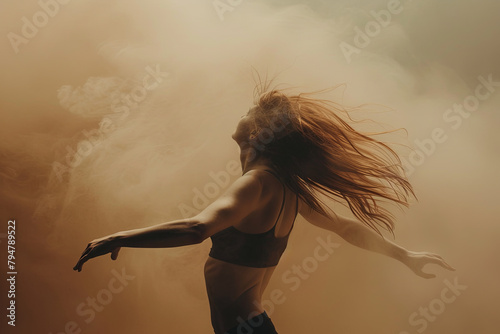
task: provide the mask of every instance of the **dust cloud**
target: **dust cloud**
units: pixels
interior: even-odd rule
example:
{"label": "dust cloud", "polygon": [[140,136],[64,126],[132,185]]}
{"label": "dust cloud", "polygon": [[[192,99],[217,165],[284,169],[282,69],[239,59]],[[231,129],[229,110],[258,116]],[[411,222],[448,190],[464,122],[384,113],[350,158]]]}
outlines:
{"label": "dust cloud", "polygon": [[[67,1],[44,0],[5,3],[0,15],[3,34],[0,89],[0,193],[2,254],[7,254],[7,220],[16,219],[17,308],[16,327],[7,326],[4,314],[1,327],[15,333],[211,333],[211,327],[202,269],[211,243],[173,249],[123,249],[117,261],[104,257],[89,261],[80,274],[71,270],[88,241],[121,230],[143,227],[196,214],[240,175],[237,146],[230,137],[239,118],[252,106],[255,73],[276,78],[276,82],[297,92],[340,86],[323,96],[347,105],[370,104],[361,117],[373,119],[387,129],[407,128],[390,139],[413,148],[397,147],[419,198],[408,210],[397,211],[396,242],[412,250],[437,252],[458,270],[452,273],[431,265],[426,270],[438,276],[428,281],[418,277],[398,262],[354,247],[298,218],[287,249],[264,296],[265,305],[280,333],[482,333],[496,333],[500,272],[494,255],[499,253],[498,195],[500,82],[499,3],[494,1],[398,1],[394,0],[320,1],[226,1]],[[316,259],[315,248],[323,246],[327,258]],[[2,283],[3,313],[8,300]]]}

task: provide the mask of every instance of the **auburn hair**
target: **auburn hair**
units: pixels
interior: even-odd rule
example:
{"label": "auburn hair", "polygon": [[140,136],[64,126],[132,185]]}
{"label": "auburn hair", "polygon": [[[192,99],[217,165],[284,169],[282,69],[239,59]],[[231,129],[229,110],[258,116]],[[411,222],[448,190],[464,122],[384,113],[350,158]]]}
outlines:
{"label": "auburn hair", "polygon": [[[380,227],[393,233],[395,219],[391,212],[379,205],[384,200],[408,207],[410,195],[416,198],[412,185],[408,181],[397,153],[386,144],[371,137],[373,135],[390,132],[390,131],[366,134],[357,131],[337,114],[348,113],[342,106],[329,100],[313,98],[318,92],[287,95],[281,90],[275,89],[262,92],[256,88],[255,110],[253,119],[256,131],[250,136],[249,144],[263,156],[269,159],[275,168],[282,176],[285,184],[313,209],[325,215],[330,216],[322,204],[317,192],[339,202],[345,201],[352,212],[359,220],[380,234]],[[268,88],[261,86],[262,91]]]}

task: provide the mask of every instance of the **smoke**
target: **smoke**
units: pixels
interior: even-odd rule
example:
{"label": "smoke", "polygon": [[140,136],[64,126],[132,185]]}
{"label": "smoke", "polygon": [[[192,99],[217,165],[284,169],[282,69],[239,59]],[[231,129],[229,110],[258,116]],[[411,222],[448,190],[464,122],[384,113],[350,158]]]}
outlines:
{"label": "smoke", "polygon": [[[494,267],[498,233],[498,136],[495,127],[499,122],[500,80],[497,3],[492,1],[264,1],[70,1],[48,1],[14,3],[0,14],[5,38],[2,45],[0,164],[0,190],[2,223],[16,219],[17,289],[17,325],[20,332],[69,333],[78,328],[84,333],[210,332],[209,308],[204,288],[203,267],[211,243],[173,249],[123,249],[116,263],[104,257],[90,261],[79,275],[71,270],[88,241],[121,230],[143,227],[196,213],[215,198],[239,175],[237,146],[230,138],[238,120],[252,105],[255,73],[275,78],[280,87],[291,87],[296,93],[342,85],[324,96],[347,105],[371,104],[355,117],[372,119],[389,129],[407,128],[408,136],[401,132],[390,140],[413,148],[398,147],[419,199],[407,211],[397,213],[396,242],[409,249],[436,252],[458,269],[453,274],[432,266],[426,269],[439,275],[434,281],[417,278],[399,262],[352,247],[333,234],[331,241],[340,244],[324,262],[314,258],[315,250],[329,235],[298,218],[287,250],[263,298],[280,333],[444,333],[494,333],[494,310],[498,309],[498,269]],[[466,289],[450,292],[455,279]],[[6,226],[0,233],[2,248],[6,245]]]}

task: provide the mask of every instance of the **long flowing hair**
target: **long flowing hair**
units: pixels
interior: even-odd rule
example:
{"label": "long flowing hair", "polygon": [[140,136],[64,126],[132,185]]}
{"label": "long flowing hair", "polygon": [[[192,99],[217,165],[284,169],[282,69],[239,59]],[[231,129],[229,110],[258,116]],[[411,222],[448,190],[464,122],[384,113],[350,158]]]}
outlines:
{"label": "long flowing hair", "polygon": [[250,136],[249,145],[261,155],[269,159],[282,176],[285,184],[313,209],[325,215],[330,216],[322,204],[319,193],[339,202],[346,203],[354,215],[362,222],[380,234],[379,227],[394,233],[394,216],[390,211],[379,205],[385,200],[408,208],[410,196],[416,197],[412,186],[408,181],[397,153],[386,144],[370,136],[377,134],[386,133],[391,131],[367,134],[357,131],[338,115],[347,112],[345,108],[338,104],[329,100],[314,98],[317,92],[294,95],[287,95],[281,90],[261,86],[256,92],[254,125],[256,130]]}

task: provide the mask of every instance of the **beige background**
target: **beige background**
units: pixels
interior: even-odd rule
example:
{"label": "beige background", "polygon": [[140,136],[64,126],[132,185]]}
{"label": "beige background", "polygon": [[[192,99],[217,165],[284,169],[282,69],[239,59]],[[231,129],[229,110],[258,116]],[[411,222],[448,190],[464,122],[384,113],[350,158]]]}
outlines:
{"label": "beige background", "polygon": [[[325,239],[328,234],[298,219],[287,250],[264,298],[269,299],[273,290],[283,293],[270,313],[281,334],[309,333],[498,333],[498,247],[499,126],[500,85],[492,88],[487,98],[466,119],[446,111],[475,93],[479,76],[500,82],[499,1],[402,1],[387,27],[372,31],[369,45],[359,48],[348,62],[339,45],[354,44],[356,28],[377,27],[370,11],[380,12],[395,4],[390,1],[232,1],[231,9],[219,15],[212,1],[73,1],[48,9],[54,17],[40,15],[40,3],[25,0],[4,2],[0,17],[1,26],[0,135],[0,196],[2,264],[5,259],[7,220],[17,220],[17,326],[8,333],[211,333],[202,269],[211,241],[196,247],[154,250],[123,249],[116,263],[105,257],[89,262],[80,274],[71,270],[88,241],[118,231],[176,219],[198,210],[227,186],[224,176],[238,177],[233,164],[239,153],[230,136],[238,119],[252,104],[252,66],[300,92],[345,84],[325,97],[347,104],[378,103],[361,115],[383,123],[386,129],[406,127],[408,134],[397,132],[389,140],[409,145],[431,139],[433,131],[441,131],[440,141],[420,161],[410,176],[419,198],[408,210],[397,211],[396,242],[410,249],[439,253],[458,270],[450,273],[432,265],[426,269],[438,278],[422,280],[398,262],[350,246],[335,236],[330,237],[340,245],[323,263],[313,259],[318,237]],[[158,86],[148,77],[150,90],[143,90],[143,78],[157,68],[161,73]],[[445,280],[466,286],[455,299],[447,288]],[[305,265],[312,271],[302,278],[288,270]],[[123,270],[130,277],[124,284],[112,278]],[[420,312],[429,307],[438,315],[426,319]],[[5,279],[2,275],[2,310],[6,306]],[[36,15],[38,31],[24,27]],[[410,160],[411,151],[397,145],[402,157]],[[138,105],[128,106],[119,98],[135,98]],[[27,38],[13,48],[11,38]],[[86,304],[97,297],[96,311]],[[210,171],[222,177],[214,184]],[[80,149],[80,159],[68,152]],[[6,328],[6,318],[2,311],[2,328]]]}

